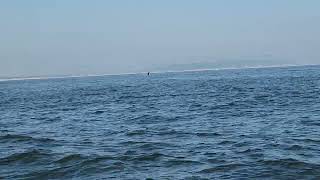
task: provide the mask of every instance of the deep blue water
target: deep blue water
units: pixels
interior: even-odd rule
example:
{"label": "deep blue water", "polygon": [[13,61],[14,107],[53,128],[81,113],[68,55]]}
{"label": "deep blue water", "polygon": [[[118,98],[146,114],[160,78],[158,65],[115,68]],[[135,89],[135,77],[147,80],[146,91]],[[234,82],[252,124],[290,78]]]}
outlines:
{"label": "deep blue water", "polygon": [[148,178],[159,179],[311,179],[320,179],[320,65],[299,67],[229,70],[153,74],[149,77],[143,74],[95,77],[36,80],[10,81],[0,82],[0,179],[144,179]]}

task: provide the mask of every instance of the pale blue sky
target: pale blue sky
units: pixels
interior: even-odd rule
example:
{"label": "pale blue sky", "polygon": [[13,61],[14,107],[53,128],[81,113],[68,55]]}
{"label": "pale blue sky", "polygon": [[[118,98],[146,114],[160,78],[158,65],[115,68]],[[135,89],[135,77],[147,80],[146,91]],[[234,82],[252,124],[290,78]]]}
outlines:
{"label": "pale blue sky", "polygon": [[281,64],[285,63],[294,64],[310,64],[320,63],[320,0],[168,0],[0,0],[0,76],[25,76],[40,75],[122,73],[151,69],[172,64],[195,63],[220,61],[220,63],[231,60],[240,62],[246,59],[260,61],[272,61]]}

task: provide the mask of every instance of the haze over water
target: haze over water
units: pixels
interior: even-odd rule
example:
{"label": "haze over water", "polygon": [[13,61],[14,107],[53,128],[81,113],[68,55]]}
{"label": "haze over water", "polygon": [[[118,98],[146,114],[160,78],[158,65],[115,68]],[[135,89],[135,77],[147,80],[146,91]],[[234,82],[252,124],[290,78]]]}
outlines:
{"label": "haze over water", "polygon": [[320,106],[320,65],[299,67],[227,70],[152,74],[148,77],[144,74],[96,77],[11,81],[0,82],[0,178],[11,179],[142,179],[148,178],[159,179],[255,179],[259,178],[288,179],[320,179],[320,134],[319,130]]}
{"label": "haze over water", "polygon": [[204,68],[220,68],[285,65],[320,64],[320,53],[320,22],[320,1],[316,0],[303,1],[299,0],[243,0],[239,1],[233,0],[163,0],[159,1],[137,0],[93,0],[89,2],[84,0],[55,0],[51,1],[35,0],[22,1],[18,0],[2,0],[0,4],[0,78],[17,77],[75,75],[127,73],[137,72],[174,70],[176,68],[180,70]]}

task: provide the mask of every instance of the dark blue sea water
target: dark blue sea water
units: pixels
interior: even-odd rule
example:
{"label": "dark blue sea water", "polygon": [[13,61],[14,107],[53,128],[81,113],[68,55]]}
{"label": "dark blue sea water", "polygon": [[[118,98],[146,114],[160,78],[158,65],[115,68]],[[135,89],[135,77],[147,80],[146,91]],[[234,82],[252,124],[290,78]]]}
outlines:
{"label": "dark blue sea water", "polygon": [[145,74],[94,77],[36,80],[8,81],[0,82],[0,177],[6,179],[154,179],[320,179],[320,66],[299,67],[229,70],[151,74],[148,78]]}

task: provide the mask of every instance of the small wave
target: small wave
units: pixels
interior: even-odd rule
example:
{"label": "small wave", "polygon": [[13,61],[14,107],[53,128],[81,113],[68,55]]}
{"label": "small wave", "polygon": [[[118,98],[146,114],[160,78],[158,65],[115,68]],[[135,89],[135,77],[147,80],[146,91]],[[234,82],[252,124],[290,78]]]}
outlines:
{"label": "small wave", "polygon": [[214,164],[220,164],[227,163],[227,161],[220,158],[209,158],[211,159],[207,159],[207,162]]}
{"label": "small wave", "polygon": [[220,172],[224,172],[237,169],[242,167],[245,165],[241,164],[226,164],[228,165],[223,165],[211,168],[204,169],[198,172],[201,173],[209,173]]}
{"label": "small wave", "polygon": [[219,136],[222,135],[216,132],[210,133],[212,132],[198,132],[194,134],[198,135],[196,136],[203,137],[210,137]]}
{"label": "small wave", "polygon": [[157,135],[161,136],[165,136],[170,135],[168,136],[173,135],[190,135],[191,133],[186,132],[182,131],[178,131],[173,129],[162,129],[154,133]]}
{"label": "small wave", "polygon": [[[99,96],[104,95],[107,93],[99,92],[91,92],[89,93],[87,92],[81,95],[85,97],[92,96]],[[88,91],[89,91],[89,90],[88,89]]]}
{"label": "small wave", "polygon": [[0,136],[0,140],[13,140],[22,141],[26,141],[31,139],[33,138],[29,136],[19,135],[5,134],[7,135]]}
{"label": "small wave", "polygon": [[169,97],[179,97],[192,96],[205,95],[209,95],[212,93],[187,93],[183,94],[184,93],[180,94],[168,94],[156,95],[152,95],[136,96],[130,95],[120,96],[119,99],[145,99],[152,98]]}
{"label": "small wave", "polygon": [[299,141],[307,143],[311,143],[320,144],[320,140],[313,139],[309,138],[305,138],[301,139],[294,139],[292,140]]}
{"label": "small wave", "polygon": [[147,133],[147,131],[145,130],[133,130],[126,133],[127,136],[134,136],[143,135]]}
{"label": "small wave", "polygon": [[68,111],[73,111],[77,109],[73,107],[64,107],[66,108],[62,108],[61,111],[67,112]]}
{"label": "small wave", "polygon": [[320,165],[318,164],[314,164],[305,162],[290,158],[286,159],[282,159],[272,160],[267,160],[259,161],[265,165],[274,166],[284,167],[289,168],[315,168],[319,169],[320,167]]}
{"label": "small wave", "polygon": [[287,150],[291,150],[296,151],[304,149],[304,147],[299,145],[291,145],[291,146],[287,148]]}
{"label": "small wave", "polygon": [[[116,160],[116,157],[106,156],[86,156],[79,154],[71,154],[67,155],[56,161],[51,161],[56,165],[51,168],[41,170],[37,171],[32,171],[23,175],[19,175],[14,178],[18,178],[16,179],[22,178],[22,179],[26,178],[33,179],[59,179],[72,178],[76,174],[79,176],[87,176],[93,174],[103,173],[124,170],[124,163],[117,161],[115,162],[101,163],[107,160]],[[25,154],[30,156],[31,153]],[[35,155],[39,154],[35,152]],[[35,161],[36,159],[32,159]]]}
{"label": "small wave", "polygon": [[248,143],[246,142],[238,142],[233,145],[235,147],[243,147],[248,146]]}
{"label": "small wave", "polygon": [[238,152],[241,153],[245,153],[243,154],[251,153],[249,154],[253,153],[257,153],[262,152],[262,149],[256,148],[250,148],[246,149]]}
{"label": "small wave", "polygon": [[237,143],[238,142],[227,140],[225,140],[218,143],[220,145],[229,145]]}
{"label": "small wave", "polygon": [[104,156],[100,156],[92,158],[86,157],[84,158],[82,155],[81,158],[87,159],[81,163],[83,164],[81,165],[86,166],[92,164],[94,165],[101,162],[106,161],[113,160],[117,160],[117,157],[113,156],[109,156],[105,155]]}
{"label": "small wave", "polygon": [[121,155],[116,158],[117,159],[123,162],[138,162],[151,161],[155,161],[162,157],[166,156],[165,155],[157,152],[149,154],[142,154],[134,156],[130,155],[131,156],[127,155]]}
{"label": "small wave", "polygon": [[101,162],[112,160],[116,160],[117,159],[116,157],[104,155],[105,156],[86,156],[79,154],[71,154],[66,156],[65,156],[54,162],[57,164],[68,166],[73,165],[73,166],[77,166],[79,168],[84,168],[88,166],[97,166]]}
{"label": "small wave", "polygon": [[181,159],[170,159],[172,160],[168,160],[165,164],[167,164],[165,165],[170,167],[175,166],[192,166],[197,165],[201,165],[204,164],[198,161],[189,160],[185,159],[179,160]]}
{"label": "small wave", "polygon": [[79,154],[72,154],[70,155],[64,156],[64,157],[56,161],[56,163],[61,163],[61,164],[73,162],[71,161],[78,161],[86,159],[86,158]]}
{"label": "small wave", "polygon": [[11,141],[19,142],[30,141],[40,142],[43,143],[51,142],[55,141],[53,139],[45,138],[35,138],[30,136],[24,135],[19,135],[8,134],[0,136],[0,141],[8,142]]}
{"label": "small wave", "polygon": [[300,121],[302,125],[309,126],[320,126],[320,122],[319,122],[315,120],[302,120]]}
{"label": "small wave", "polygon": [[102,110],[98,110],[94,112],[94,114],[98,114],[97,115],[105,113],[106,112]]}
{"label": "small wave", "polygon": [[29,163],[34,162],[40,158],[49,157],[50,155],[46,153],[42,152],[38,150],[30,150],[32,151],[28,151],[20,153],[16,153],[8,156],[4,158],[0,159],[0,164],[8,165],[10,163],[16,162]]}
{"label": "small wave", "polygon": [[136,148],[141,150],[152,151],[150,150],[155,150],[163,148],[173,147],[173,145],[169,143],[161,142],[149,142],[131,141],[127,141],[125,142],[119,143],[125,146],[128,146]]}
{"label": "small wave", "polygon": [[119,99],[138,99],[153,98],[157,98],[165,96],[168,96],[166,95],[152,95],[138,96],[126,95],[124,96],[120,96]]}
{"label": "small wave", "polygon": [[[113,163],[110,165],[101,169],[101,172],[110,172],[114,171],[119,172],[124,170],[125,168],[125,167],[124,163],[120,162],[116,162],[114,163]],[[93,174],[96,174],[97,170],[97,168],[93,168]],[[87,173],[88,172],[84,173],[87,174]]]}
{"label": "small wave", "polygon": [[210,180],[210,178],[205,178],[200,176],[196,176],[192,175],[194,176],[190,176],[183,178],[186,180]]}
{"label": "small wave", "polygon": [[69,178],[76,172],[80,170],[78,168],[74,166],[69,166],[71,167],[60,167],[50,168],[45,170],[35,171],[14,177],[17,179],[64,179]]}
{"label": "small wave", "polygon": [[136,122],[137,121],[144,124],[150,124],[154,123],[168,121],[173,119],[163,116],[157,115],[153,115],[143,114],[145,115],[141,115],[137,117],[131,119],[131,121],[132,121]]}
{"label": "small wave", "polygon": [[61,121],[62,119],[62,117],[58,116],[54,116],[52,115],[51,117],[47,116],[36,117],[32,117],[29,119],[40,121],[52,122]]}
{"label": "small wave", "polygon": [[157,160],[165,155],[161,154],[162,153],[153,153],[151,154],[147,154],[141,155],[137,157],[132,158],[132,161],[153,161]]}

